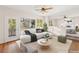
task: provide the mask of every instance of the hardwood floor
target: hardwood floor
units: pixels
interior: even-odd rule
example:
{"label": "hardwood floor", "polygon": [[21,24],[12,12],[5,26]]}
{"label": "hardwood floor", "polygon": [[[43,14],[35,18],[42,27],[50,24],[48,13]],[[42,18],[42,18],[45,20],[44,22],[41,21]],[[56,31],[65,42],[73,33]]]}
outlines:
{"label": "hardwood floor", "polygon": [[4,44],[0,44],[0,53],[18,53],[22,52],[16,43],[16,41],[11,41],[13,42],[9,42]]}
{"label": "hardwood floor", "polygon": [[73,40],[69,50],[70,53],[79,53],[79,41],[77,40]]}
{"label": "hardwood floor", "polygon": [[[13,42],[9,42],[4,44],[0,44],[0,53],[22,53],[21,49],[20,49],[16,43],[16,41],[11,41]],[[71,45],[69,49],[69,53],[71,53],[78,52],[79,54],[79,41],[77,41],[73,40]]]}

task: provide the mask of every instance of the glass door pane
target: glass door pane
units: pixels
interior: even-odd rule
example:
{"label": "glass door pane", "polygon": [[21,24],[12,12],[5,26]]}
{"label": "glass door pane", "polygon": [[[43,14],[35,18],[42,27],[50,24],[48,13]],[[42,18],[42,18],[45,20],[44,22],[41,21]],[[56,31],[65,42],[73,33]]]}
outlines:
{"label": "glass door pane", "polygon": [[8,22],[9,27],[8,31],[9,33],[9,37],[16,36],[16,19],[9,19]]}

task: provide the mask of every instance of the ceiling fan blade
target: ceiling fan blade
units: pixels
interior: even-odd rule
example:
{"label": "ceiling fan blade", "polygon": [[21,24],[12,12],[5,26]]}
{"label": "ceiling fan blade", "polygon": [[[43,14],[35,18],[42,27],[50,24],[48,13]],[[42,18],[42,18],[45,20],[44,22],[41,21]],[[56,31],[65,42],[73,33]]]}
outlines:
{"label": "ceiling fan blade", "polygon": [[42,10],[40,9],[36,9],[36,11]]}
{"label": "ceiling fan blade", "polygon": [[54,8],[46,8],[46,10],[52,9]]}

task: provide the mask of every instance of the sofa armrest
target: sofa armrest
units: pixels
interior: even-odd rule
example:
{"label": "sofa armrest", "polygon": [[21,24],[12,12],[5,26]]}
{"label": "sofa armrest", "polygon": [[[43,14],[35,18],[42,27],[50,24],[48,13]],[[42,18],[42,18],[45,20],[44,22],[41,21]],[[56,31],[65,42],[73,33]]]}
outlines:
{"label": "sofa armrest", "polygon": [[28,35],[21,35],[20,38],[21,42],[26,43],[31,42],[31,37]]}

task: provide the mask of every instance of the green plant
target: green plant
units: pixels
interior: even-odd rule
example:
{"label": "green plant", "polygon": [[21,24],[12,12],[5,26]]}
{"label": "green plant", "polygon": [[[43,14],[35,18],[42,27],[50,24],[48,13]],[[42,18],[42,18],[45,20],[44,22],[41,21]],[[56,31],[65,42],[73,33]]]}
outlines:
{"label": "green plant", "polygon": [[9,26],[9,36],[15,35],[14,34],[16,30],[16,20],[14,19],[9,19],[9,24],[8,22]]}
{"label": "green plant", "polygon": [[49,34],[47,32],[45,35],[45,38],[48,38],[49,36]]}
{"label": "green plant", "polygon": [[43,27],[43,20],[41,19],[37,19],[37,27]]}
{"label": "green plant", "polygon": [[79,33],[79,29],[77,25],[75,29],[77,33],[78,31]]}
{"label": "green plant", "polygon": [[48,28],[46,23],[44,23],[43,26],[44,31],[48,31]]}

